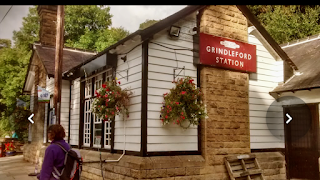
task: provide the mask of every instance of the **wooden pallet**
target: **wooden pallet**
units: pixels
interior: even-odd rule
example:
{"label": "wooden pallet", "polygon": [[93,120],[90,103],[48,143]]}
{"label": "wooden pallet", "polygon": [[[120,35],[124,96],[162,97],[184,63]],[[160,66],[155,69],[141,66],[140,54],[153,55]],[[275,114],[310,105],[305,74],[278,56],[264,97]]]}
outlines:
{"label": "wooden pallet", "polygon": [[260,166],[255,156],[256,155],[250,154],[252,155],[244,154],[246,155],[241,155],[226,157],[225,160],[225,164],[226,166],[231,180],[265,180],[262,174],[262,171]]}

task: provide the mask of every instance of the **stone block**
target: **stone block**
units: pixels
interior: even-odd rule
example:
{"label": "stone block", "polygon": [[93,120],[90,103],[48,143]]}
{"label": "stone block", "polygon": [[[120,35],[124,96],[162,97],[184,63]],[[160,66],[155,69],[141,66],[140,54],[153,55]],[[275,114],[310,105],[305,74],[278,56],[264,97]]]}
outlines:
{"label": "stone block", "polygon": [[202,168],[198,167],[186,167],[185,173],[186,171],[186,176],[195,175],[200,175],[200,169]]}
{"label": "stone block", "polygon": [[147,170],[147,178],[160,178],[167,177],[167,169],[154,169],[150,170]]}

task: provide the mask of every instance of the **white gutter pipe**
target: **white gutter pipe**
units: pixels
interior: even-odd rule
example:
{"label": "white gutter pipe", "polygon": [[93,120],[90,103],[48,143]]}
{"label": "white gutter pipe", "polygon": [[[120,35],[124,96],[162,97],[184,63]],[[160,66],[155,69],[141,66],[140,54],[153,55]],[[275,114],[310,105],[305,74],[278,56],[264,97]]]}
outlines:
{"label": "white gutter pipe", "polygon": [[104,162],[119,162],[121,160],[125,153],[126,141],[126,123],[124,120],[124,143],[123,152],[121,156],[116,160],[104,160]]}

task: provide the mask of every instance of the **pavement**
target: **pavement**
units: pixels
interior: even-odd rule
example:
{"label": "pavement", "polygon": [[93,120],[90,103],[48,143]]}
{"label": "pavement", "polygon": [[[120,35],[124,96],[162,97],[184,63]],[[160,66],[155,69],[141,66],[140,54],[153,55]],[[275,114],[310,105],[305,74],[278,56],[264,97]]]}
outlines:
{"label": "pavement", "polygon": [[0,157],[0,180],[37,180],[36,176],[28,176],[29,173],[34,173],[35,167],[35,165],[29,162],[23,160],[23,155],[14,155],[16,156],[4,157]]}

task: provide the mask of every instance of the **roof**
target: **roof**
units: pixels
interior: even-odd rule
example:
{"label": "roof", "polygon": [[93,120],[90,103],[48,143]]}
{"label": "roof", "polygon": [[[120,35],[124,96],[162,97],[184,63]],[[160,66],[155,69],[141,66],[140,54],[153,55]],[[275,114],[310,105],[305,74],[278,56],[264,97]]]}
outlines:
{"label": "roof", "polygon": [[320,39],[317,34],[317,37],[300,42],[301,40],[294,44],[290,44],[282,47],[288,55],[297,66],[301,75],[294,75],[290,78],[283,84],[278,86],[272,91],[269,93],[277,93],[290,91],[305,90],[309,90],[315,88],[320,88],[320,77],[319,79],[320,73]]}
{"label": "roof", "polygon": [[112,45],[108,47],[94,56],[88,59],[83,63],[69,70],[69,72],[76,69],[80,68],[81,66],[86,64],[108,52],[109,50],[113,49],[127,41],[137,36],[137,35],[141,36],[141,40],[143,41],[149,38],[155,34],[156,33],[162,30],[181,19],[182,18],[200,9],[205,7],[205,5],[189,5],[181,10],[156,23],[142,30],[138,30],[126,37]]}
{"label": "roof", "polygon": [[[71,49],[72,48],[63,48],[62,72],[65,72],[84,62],[86,60],[94,55],[95,55],[95,53]],[[55,47],[42,45],[40,44],[34,44],[34,48],[40,59],[42,61],[45,68],[47,72],[48,76],[54,76],[55,72]]]}
{"label": "roof", "polygon": [[297,70],[298,68],[295,64],[290,58],[283,50],[278,44],[271,36],[261,24],[257,19],[254,14],[252,14],[248,8],[247,9],[246,5],[237,5],[237,6],[239,9],[250,22],[250,23],[256,27],[256,28],[260,33],[266,40],[277,53],[281,58],[283,60],[287,62],[293,69]]}
{"label": "roof", "polygon": [[[190,14],[207,6],[208,5],[189,5],[181,10],[154,24],[143,30],[138,30],[121,40],[95,55],[88,59],[83,63],[69,70],[69,72],[75,70],[97,58],[106,53],[110,50],[113,49],[127,41],[139,35],[141,36],[141,40],[143,41],[149,38],[158,32],[176,22],[180,19]],[[297,70],[298,68],[288,56],[275,41],[260,23],[245,5],[236,5],[239,9],[244,15],[256,28],[266,40],[270,45],[283,60],[288,62],[288,63],[293,69]]]}

